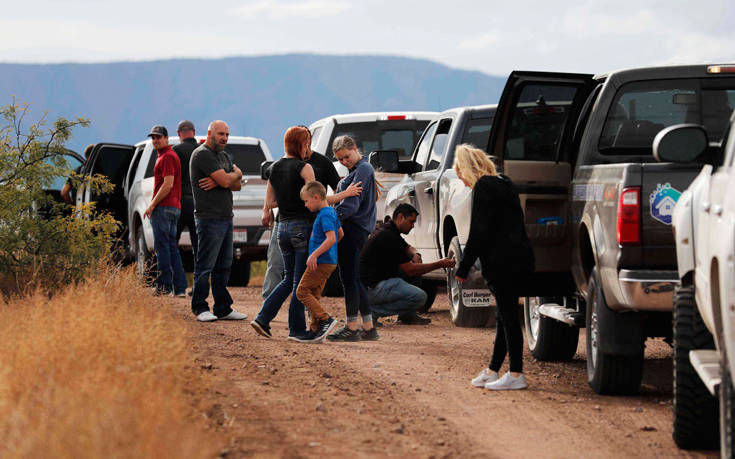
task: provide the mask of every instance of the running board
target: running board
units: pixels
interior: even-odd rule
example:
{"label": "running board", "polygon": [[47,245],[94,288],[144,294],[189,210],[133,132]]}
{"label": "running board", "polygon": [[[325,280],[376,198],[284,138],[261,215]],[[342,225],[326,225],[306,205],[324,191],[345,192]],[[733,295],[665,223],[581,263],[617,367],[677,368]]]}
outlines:
{"label": "running board", "polygon": [[702,381],[713,396],[716,396],[716,392],[721,380],[719,357],[717,350],[693,350],[689,352],[689,359],[693,367]]}
{"label": "running board", "polygon": [[573,326],[580,327],[584,325],[585,318],[582,314],[575,310],[552,303],[545,303],[538,308],[539,314]]}

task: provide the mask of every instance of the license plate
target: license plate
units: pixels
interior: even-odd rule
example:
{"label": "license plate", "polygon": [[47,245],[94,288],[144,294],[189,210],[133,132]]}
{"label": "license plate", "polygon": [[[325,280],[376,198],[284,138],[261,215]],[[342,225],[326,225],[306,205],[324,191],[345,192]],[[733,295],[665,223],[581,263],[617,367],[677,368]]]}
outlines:
{"label": "license plate", "polygon": [[233,233],[233,242],[247,242],[247,230],[243,229],[241,230],[235,229]]}

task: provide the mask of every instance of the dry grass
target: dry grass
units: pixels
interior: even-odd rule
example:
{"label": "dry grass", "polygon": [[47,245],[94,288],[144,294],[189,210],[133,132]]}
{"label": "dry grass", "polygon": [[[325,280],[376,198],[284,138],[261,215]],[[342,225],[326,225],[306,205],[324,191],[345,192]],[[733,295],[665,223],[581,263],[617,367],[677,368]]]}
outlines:
{"label": "dry grass", "polygon": [[96,457],[213,457],[216,450],[210,434],[206,436],[191,400],[194,392],[206,390],[206,383],[198,370],[192,367],[191,335],[187,325],[172,318],[170,308],[146,291],[136,280],[131,269],[121,272],[106,272],[74,288],[69,288],[50,299],[40,294],[0,304],[0,457],[46,457],[65,458]]}

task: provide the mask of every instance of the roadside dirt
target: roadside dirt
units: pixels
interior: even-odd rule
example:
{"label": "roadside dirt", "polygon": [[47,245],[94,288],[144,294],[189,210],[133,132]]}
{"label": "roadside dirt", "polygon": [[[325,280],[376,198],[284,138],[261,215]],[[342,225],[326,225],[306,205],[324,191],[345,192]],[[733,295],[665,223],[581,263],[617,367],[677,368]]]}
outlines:
{"label": "roadside dirt", "polygon": [[[378,342],[304,344],[287,341],[287,306],[272,324],[274,339],[259,337],[249,326],[261,305],[260,287],[230,289],[237,309],[248,314],[247,321],[198,324],[189,311],[189,299],[169,299],[176,318],[192,322],[198,341],[199,367],[214,377],[214,393],[196,393],[215,439],[225,439],[221,446],[213,445],[221,456],[232,457],[387,457],[716,457],[718,452],[688,452],[677,449],[671,438],[671,348],[661,340],[648,340],[643,385],[639,396],[629,397],[597,396],[586,382],[584,338],[582,334],[575,359],[568,363],[539,363],[527,354],[524,363],[530,388],[524,391],[494,392],[472,387],[469,382],[488,362],[495,329],[462,329],[450,323],[446,295],[439,294],[429,315],[433,322],[426,326],[406,326],[385,319]],[[343,298],[326,298],[325,303],[329,312],[339,319],[344,316]]]}

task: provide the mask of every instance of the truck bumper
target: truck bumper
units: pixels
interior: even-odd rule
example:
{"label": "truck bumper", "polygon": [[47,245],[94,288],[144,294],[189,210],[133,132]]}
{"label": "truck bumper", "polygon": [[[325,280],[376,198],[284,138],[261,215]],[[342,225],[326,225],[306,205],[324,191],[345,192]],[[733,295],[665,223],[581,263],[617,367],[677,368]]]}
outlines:
{"label": "truck bumper", "polygon": [[674,289],[679,280],[677,271],[647,270],[631,270],[621,269],[618,274],[618,283],[620,287],[622,296],[622,302],[617,309],[641,311],[672,311]]}

